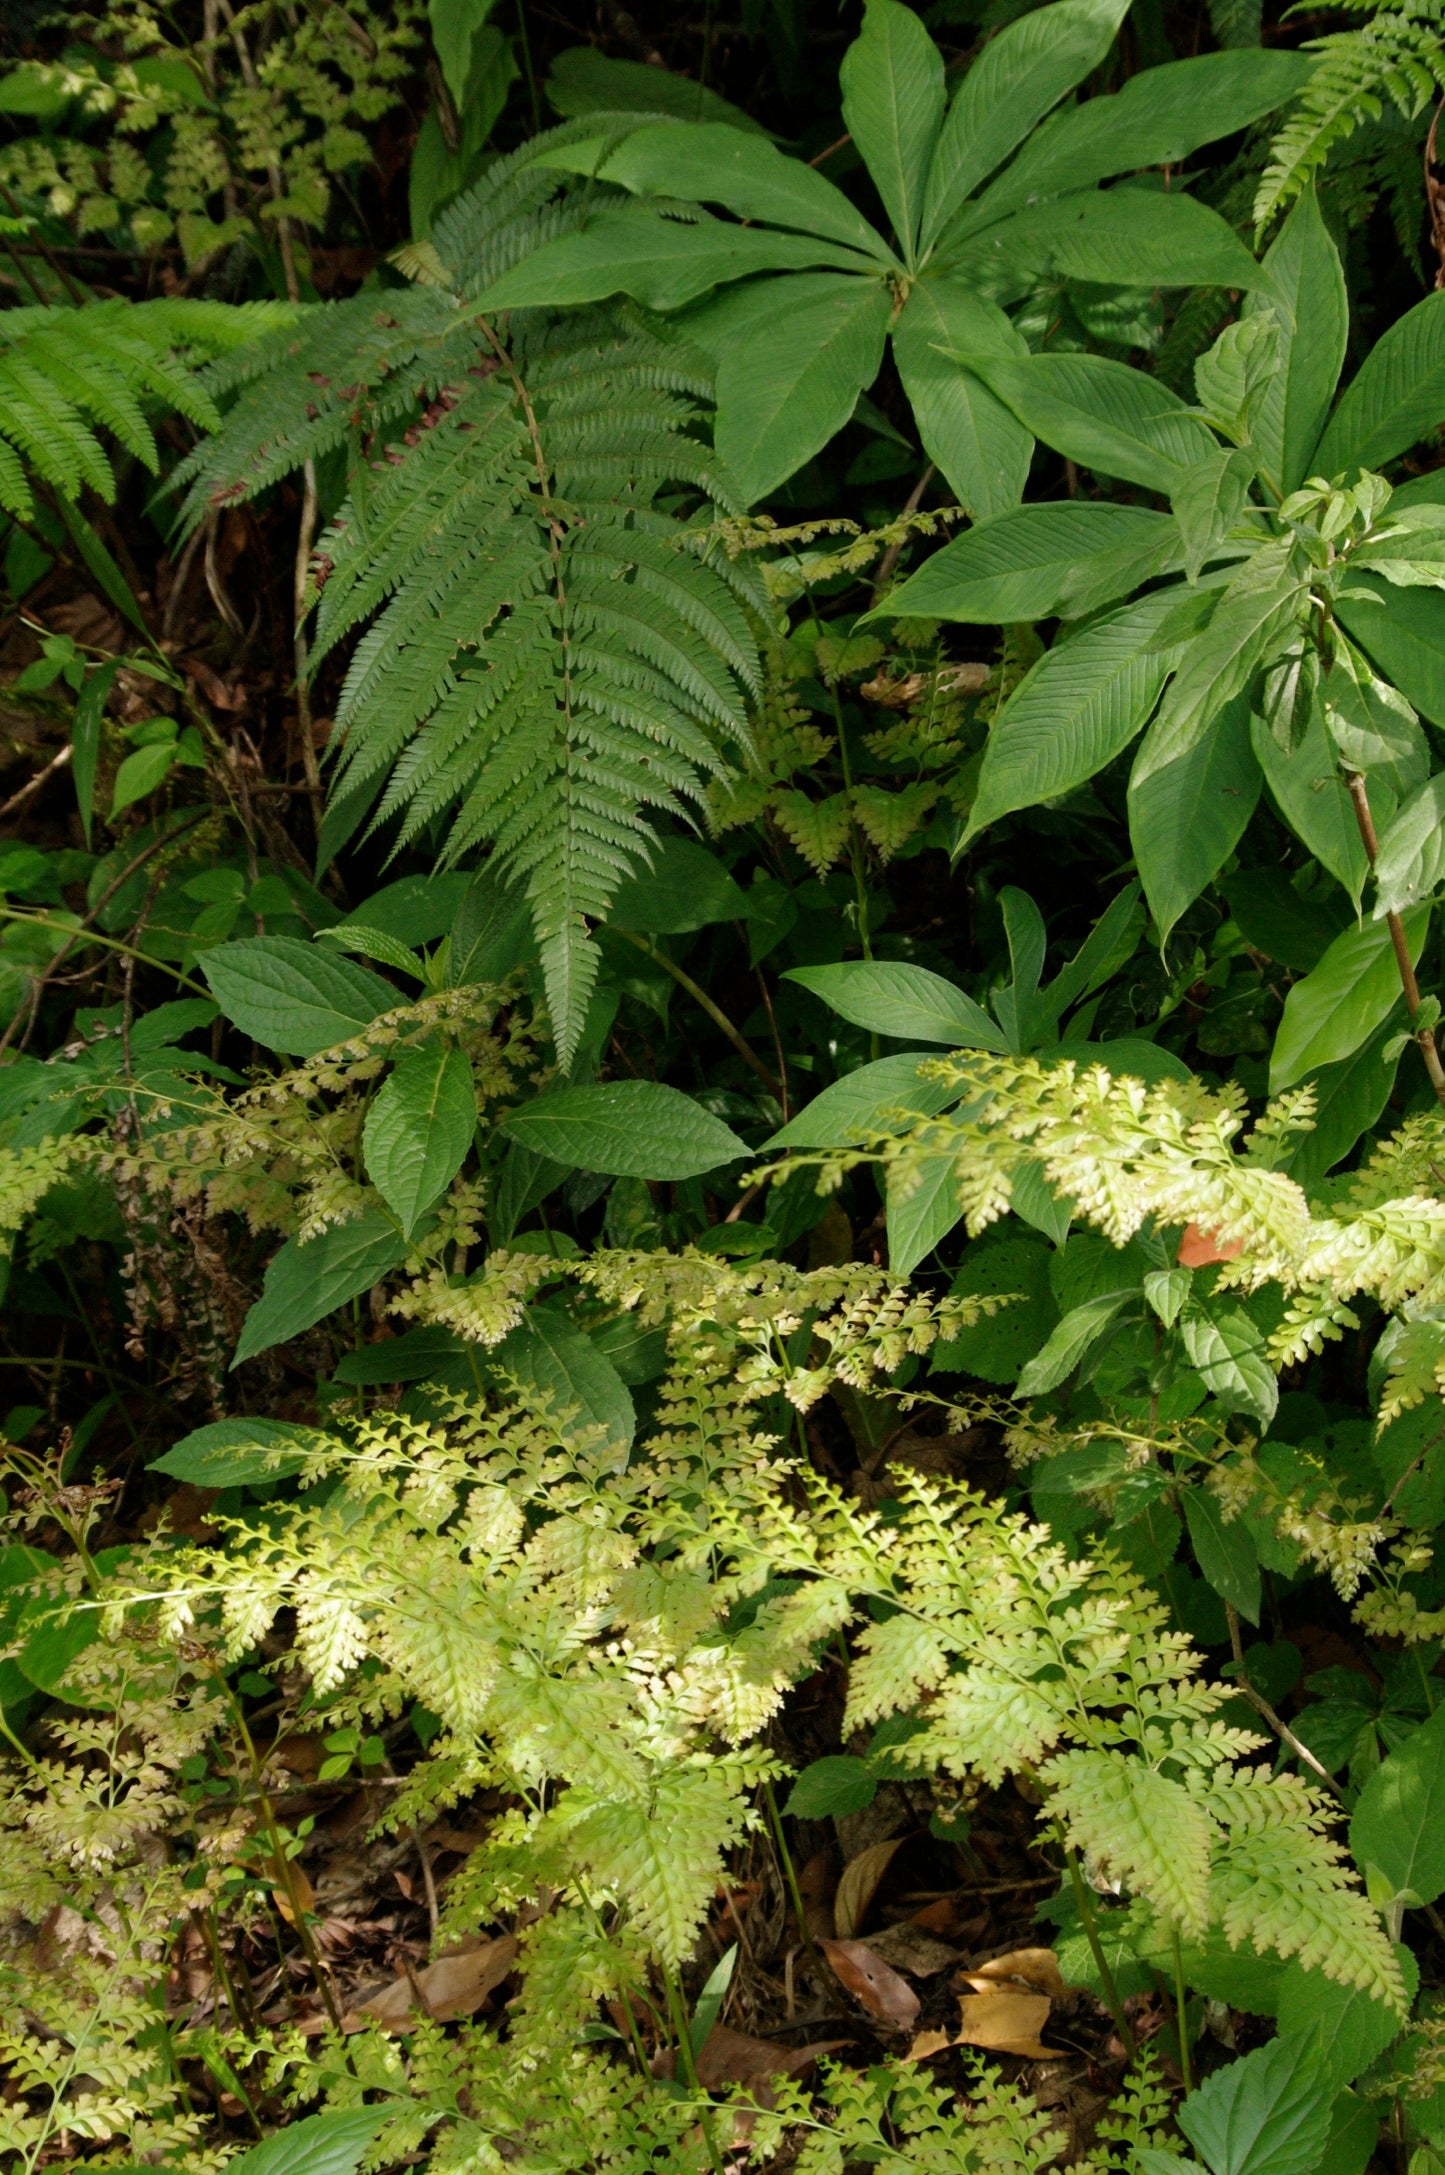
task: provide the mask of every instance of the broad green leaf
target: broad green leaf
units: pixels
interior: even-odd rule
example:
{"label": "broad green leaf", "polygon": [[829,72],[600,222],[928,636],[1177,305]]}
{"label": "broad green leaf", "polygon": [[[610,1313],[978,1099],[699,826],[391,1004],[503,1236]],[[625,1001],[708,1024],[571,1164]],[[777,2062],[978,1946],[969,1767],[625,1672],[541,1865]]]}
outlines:
{"label": "broad green leaf", "polygon": [[[1399,971],[1386,923],[1373,921],[1360,928],[1349,928],[1331,944],[1316,968],[1289,991],[1271,1059],[1270,1094],[1279,1094],[1319,1067],[1349,1057],[1382,1024],[1400,995]],[[1417,908],[1402,918],[1411,963],[1418,963],[1429,927],[1429,906]]]}
{"label": "broad green leaf", "polygon": [[1040,1395],[1059,1387],[1073,1372],[1101,1334],[1110,1327],[1124,1307],[1137,1298],[1137,1291],[1126,1289],[1102,1293],[1067,1312],[1051,1332],[1040,1351],[1021,1369],[1015,1391],[1020,1396]]}
{"label": "broad green leaf", "polygon": [[720,922],[746,920],[749,915],[748,898],[716,855],[693,840],[671,837],[653,850],[651,868],[642,867],[621,886],[606,919],[610,928],[650,935],[686,934]]}
{"label": "broad green leaf", "polygon": [[293,1056],[311,1057],[357,1035],[378,1016],[405,1001],[393,987],[365,969],[300,940],[282,937],[255,937],[219,945],[202,955],[201,969],[223,1014],[239,1029],[267,1048]]}
{"label": "broad green leaf", "polygon": [[315,1431],[302,1425],[261,1417],[234,1417],[213,1422],[189,1433],[147,1468],[198,1486],[216,1489],[278,1481],[304,1468],[306,1445],[317,1439]]}
{"label": "broad green leaf", "polygon": [[1155,491],[1173,489],[1185,470],[1215,451],[1213,435],[1165,385],[1145,373],[1104,358],[1079,355],[1037,355],[1015,360],[969,354],[960,357],[1040,440],[1081,465]]}
{"label": "broad green leaf", "polygon": [[237,2175],[354,2175],[363,2156],[387,2117],[387,2108],[382,2104],[311,2116],[279,2130],[261,2144],[239,2155],[231,2164]]}
{"label": "broad green leaf", "polygon": [[890,1270],[905,1278],[935,1249],[963,1217],[952,1155],[925,1157],[905,1179],[898,1170],[890,1169],[886,1182],[886,1231]]}
{"label": "broad green leaf", "polygon": [[1180,1321],[1180,1332],[1187,1355],[1212,1396],[1228,1410],[1250,1413],[1262,1427],[1267,1427],[1278,1406],[1278,1381],[1267,1355],[1265,1335],[1242,1306],[1214,1302],[1207,1312],[1185,1314]]}
{"label": "broad green leaf", "polygon": [[1142,1038],[1119,1037],[1100,1042],[1087,1042],[1067,1038],[1039,1053],[1041,1062],[1048,1064],[1068,1061],[1080,1066],[1102,1066],[1116,1077],[1135,1077],[1152,1086],[1166,1080],[1187,1082],[1194,1077],[1182,1060],[1166,1048]]}
{"label": "broad green leaf", "polygon": [[289,1238],[267,1266],[261,1298],[248,1311],[231,1367],[311,1328],[328,1314],[369,1289],[405,1261],[407,1245],[392,1221],[377,1210],[369,1210],[343,1224],[331,1227],[304,1244]]}
{"label": "broad green leaf", "polygon": [[746,133],[766,135],[760,123],[711,89],[687,77],[641,62],[611,58],[592,46],[569,47],[555,57],[545,90],[555,112],[569,119],[593,113],[664,115],[687,122],[721,122]]}
{"label": "broad green leaf", "polygon": [[607,1443],[624,1461],[635,1434],[636,1420],[632,1397],[614,1366],[562,1308],[537,1305],[527,1308],[522,1323],[494,1348],[488,1357],[536,1392],[551,1395],[554,1414],[575,1406],[579,1428],[603,1428]]}
{"label": "broad green leaf", "polygon": [[671,123],[638,128],[617,144],[613,135],[551,149],[537,163],[600,177],[641,197],[659,197],[722,205],[742,219],[798,230],[860,251],[886,266],[895,262],[880,236],[832,183],[802,160],[785,156],[761,135],[748,135],[722,123],[690,125]]}
{"label": "broad green leaf", "polygon": [[962,1093],[956,1085],[918,1076],[919,1056],[904,1053],[877,1060],[843,1076],[818,1094],[765,1144],[769,1151],[780,1148],[824,1148],[845,1146],[876,1130],[903,1130],[908,1122],[899,1112],[933,1117],[949,1107]]}
{"label": "broad green leaf", "polygon": [[450,932],[447,965],[448,983],[454,987],[501,981],[537,956],[528,902],[500,880],[491,867],[482,867],[471,880],[457,908]]}
{"label": "broad green leaf", "polygon": [[1119,185],[1108,191],[1081,190],[1040,206],[1009,223],[1007,244],[1063,277],[1135,287],[1225,286],[1249,290],[1266,284],[1264,270],[1218,213],[1186,194]]}
{"label": "broad green leaf", "polygon": [[459,112],[465,109],[475,38],[485,26],[493,0],[428,0],[428,12],[433,46],[454,106]]}
{"label": "broad green leaf", "polygon": [[1348,306],[1342,266],[1311,189],[1300,196],[1263,261],[1270,283],[1268,294],[1252,297],[1246,310],[1270,310],[1280,328],[1279,369],[1261,396],[1252,420],[1251,436],[1271,481],[1285,494],[1296,489],[1312,471],[1315,449],[1344,360],[1348,331]]}
{"label": "broad green leaf", "polygon": [[751,503],[767,495],[822,448],[849,420],[860,392],[873,382],[881,363],[890,309],[890,290],[878,279],[837,278],[772,282],[768,293],[772,306],[720,359],[717,377],[716,445],[743,497]]}
{"label": "broad green leaf", "polygon": [[1242,701],[1260,666],[1283,648],[1299,624],[1309,593],[1280,550],[1268,546],[1243,566],[1224,589],[1208,622],[1183,649],[1178,667],[1135,763],[1134,782],[1141,785],[1158,771],[1188,756],[1210,732],[1225,707],[1237,698]]}
{"label": "broad green leaf", "polygon": [[1185,573],[1194,581],[1240,517],[1256,470],[1252,455],[1240,449],[1230,450],[1221,447],[1185,473],[1171,495],[1171,502],[1183,546]]}
{"label": "broad green leaf", "polygon": [[1034,665],[993,721],[966,836],[971,839],[1004,814],[1061,797],[1098,772],[1146,726],[1169,673],[1172,654],[1148,647],[1174,600],[1167,590],[1110,614],[1058,644]]}
{"label": "broad green leaf", "polygon": [[[1427,589],[1401,590],[1363,572],[1351,579],[1351,593],[1336,608],[1340,622],[1389,682],[1434,723],[1445,728],[1445,608],[1439,595]],[[1360,591],[1372,594],[1378,601],[1369,603]]]}
{"label": "broad green leaf", "polygon": [[1062,612],[1081,565],[1121,549],[1155,553],[1171,533],[1170,517],[1149,510],[1084,500],[1063,500],[1046,504],[1019,506],[973,527],[936,552],[878,608],[878,616],[909,615],[991,625],[1051,617]]}
{"label": "broad green leaf", "polygon": [[1115,94],[1092,98],[1054,119],[1032,142],[984,199],[982,209],[990,215],[1119,174],[1181,162],[1192,150],[1248,125],[1295,94],[1310,74],[1313,63],[1303,55],[1257,51],[1214,54],[1140,70]]}
{"label": "broad green leaf", "polygon": [[140,746],[124,758],[117,770],[113,787],[110,817],[112,821],[122,812],[155,791],[168,775],[176,758],[177,746],[173,740]]}
{"label": "broad green leaf", "polygon": [[1251,1624],[1259,1623],[1261,1596],[1260,1562],[1248,1528],[1240,1517],[1226,1524],[1217,1499],[1203,1486],[1183,1490],[1183,1505],[1191,1542],[1201,1572],[1210,1586]]}
{"label": "broad green leaf", "polygon": [[1259,796],[1263,779],[1250,742],[1250,719],[1247,699],[1238,696],[1226,704],[1201,738],[1174,761],[1140,775],[1147,739],[1136,760],[1128,791],[1129,830],[1137,868],[1155,923],[1163,937],[1209,884],[1243,835]]}
{"label": "broad green leaf", "polygon": [[819,997],[844,1019],[877,1033],[908,1040],[960,1048],[981,1048],[1003,1053],[1008,1046],[1000,1029],[965,992],[930,970],[906,963],[874,960],[789,969],[784,975]]}
{"label": "broad green leaf", "polygon": [[944,61],[918,14],[897,0],[866,0],[863,30],[844,55],[840,73],[843,121],[877,188],[907,263],[912,267],[927,175],[945,111]]}
{"label": "broad green leaf", "polygon": [[506,1114],[498,1130],[533,1152],[568,1168],[663,1181],[698,1176],[749,1154],[748,1146],[732,1130],[678,1089],[645,1079],[558,1089]]}
{"label": "broad green leaf", "polygon": [[1424,1904],[1432,1903],[1445,1889],[1445,1707],[1442,1703],[1421,1727],[1383,1761],[1364,1785],[1350,1824],[1350,1847],[1361,1868],[1374,1867],[1387,1878],[1394,1893],[1410,1889]]}
{"label": "broad green leaf", "polygon": [[834,1755],[817,1759],[801,1770],[782,1809],[784,1816],[819,1821],[865,1810],[877,1794],[879,1779],[866,1760],[852,1755]]}
{"label": "broad green leaf", "polygon": [[1058,1321],[1058,1310],[1048,1279],[1049,1249],[1036,1238],[1022,1235],[1002,1235],[996,1230],[966,1248],[950,1289],[951,1295],[1005,1298],[1010,1302],[961,1329],[957,1336],[935,1345],[930,1361],[931,1371],[962,1371],[995,1383],[1013,1384],[1024,1364],[1036,1353]]}
{"label": "broad green leaf", "polygon": [[[1335,2093],[1354,2082],[1390,2045],[1400,2030],[1400,2015],[1393,2006],[1360,1988],[1341,1984],[1295,1962],[1286,1969],[1281,1982],[1277,2013],[1280,2035],[1302,2041],[1317,2032],[1321,2061],[1329,2085]],[[1419,1980],[1418,1966],[1412,1952],[1397,1942],[1394,1952],[1408,1993],[1412,1999]]]}
{"label": "broad green leaf", "polygon": [[958,367],[957,353],[1026,354],[1025,342],[1001,310],[960,282],[926,278],[915,284],[893,331],[893,352],[925,451],[970,513],[980,521],[1019,504],[1032,457],[1033,439],[1016,417],[973,372]]}
{"label": "broad green leaf", "polygon": [[369,1108],[362,1132],[366,1172],[410,1239],[427,1212],[440,1200],[464,1163],[477,1127],[477,1101],[470,1062],[462,1050],[437,1043],[403,1052]]}
{"label": "broad green leaf", "polygon": [[623,293],[651,308],[670,311],[693,299],[715,285],[766,270],[795,270],[820,265],[874,272],[872,260],[821,240],[718,221],[680,222],[639,204],[598,210],[583,228],[542,245],[494,283],[480,300],[490,310],[542,305],[576,305]]}
{"label": "broad green leaf", "polygon": [[1376,470],[1435,431],[1445,410],[1445,293],[1435,292],[1384,331],[1340,401],[1321,438],[1310,467],[1328,477],[1358,467]]}
{"label": "broad green leaf", "polygon": [[1376,918],[1390,911],[1402,911],[1434,896],[1445,877],[1445,773],[1437,773],[1401,805],[1381,835],[1375,872],[1378,886]]}
{"label": "broad green leaf", "polygon": [[1305,737],[1287,754],[1263,719],[1255,715],[1251,725],[1252,744],[1267,783],[1287,823],[1322,865],[1337,879],[1357,905],[1370,869],[1352,801],[1339,772],[1339,762],[1319,705],[1315,703]]}
{"label": "broad green leaf", "polygon": [[483,870],[476,878],[456,870],[402,878],[369,895],[355,910],[331,926],[340,931],[355,923],[383,932],[410,949],[431,943],[452,931],[470,890],[487,876]]}
{"label": "broad green leaf", "polygon": [[1222,2067],[1185,2100],[1175,2116],[1180,2128],[1214,2175],[1316,2175],[1331,2125],[1332,2098],[1316,2046],[1283,2037]]}
{"label": "broad green leaf", "polygon": [[1388,790],[1388,806],[1400,803],[1429,777],[1432,759],[1426,736],[1412,707],[1397,690],[1375,676],[1365,659],[1346,642],[1340,642],[1321,689],[1330,734],[1345,765],[1367,777],[1373,789],[1382,783]]}
{"label": "broad green leaf", "polygon": [[94,808],[94,788],[105,705],[120,667],[119,659],[112,659],[89,671],[77,697],[71,736],[71,767],[86,845],[91,845]]}
{"label": "broad green leaf", "polygon": [[1331,893],[1319,898],[1307,897],[1294,888],[1282,868],[1266,867],[1239,871],[1225,878],[1223,887],[1232,914],[1252,948],[1298,973],[1308,973],[1319,961],[1335,937],[1353,918],[1344,902]]}
{"label": "broad green leaf", "polygon": [[1008,24],[986,44],[958,88],[937,142],[927,179],[920,246],[930,248],[961,205],[1024,140],[1047,112],[1105,58],[1127,8],[1127,0],[1059,0]]}
{"label": "broad green leaf", "polygon": [[1310,1077],[1317,1093],[1314,1128],[1302,1138],[1289,1159],[1288,1174],[1308,1191],[1318,1184],[1355,1146],[1380,1117],[1394,1087],[1400,1058],[1387,1061],[1383,1053],[1386,1042],[1405,1027],[1405,1010],[1402,996],[1379,1030],[1346,1059],[1318,1068]]}

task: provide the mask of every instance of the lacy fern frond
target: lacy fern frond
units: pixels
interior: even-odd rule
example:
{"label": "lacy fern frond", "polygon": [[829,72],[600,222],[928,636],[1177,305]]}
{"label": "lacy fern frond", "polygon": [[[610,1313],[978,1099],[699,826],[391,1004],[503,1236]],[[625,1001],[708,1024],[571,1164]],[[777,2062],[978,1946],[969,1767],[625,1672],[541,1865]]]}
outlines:
{"label": "lacy fern frond", "polygon": [[[429,281],[402,295],[317,309],[298,328],[212,374],[210,392],[236,395],[222,431],[185,465],[187,522],[345,444],[351,448],[349,494],[314,557],[315,665],[359,632],[336,713],[333,820],[343,838],[365,821],[393,827],[398,847],[449,819],[443,856],[453,863],[488,846],[531,901],[560,1056],[571,1061],[600,962],[587,933],[654,840],[649,813],[685,816],[750,744],[746,706],[762,685],[750,608],[766,603],[753,575],[729,561],[712,516],[738,510],[724,473],[698,428],[712,383],[708,359],[632,313],[518,317],[509,329],[492,325],[465,299],[575,215],[557,194],[561,176],[504,159],[437,226]],[[679,491],[705,514],[695,525],[676,511]]]}
{"label": "lacy fern frond", "polygon": [[26,468],[69,501],[89,487],[108,503],[115,501],[115,474],[97,432],[104,431],[154,474],[160,463],[146,407],[168,407],[203,429],[216,429],[220,416],[193,365],[268,333],[289,314],[283,304],[235,305],[184,299],[134,302],[119,300],[88,303],[83,309],[37,306],[6,310],[0,320],[0,507],[22,521],[32,520],[36,507]]}
{"label": "lacy fern frond", "polygon": [[1368,123],[1378,121],[1389,104],[1408,122],[1417,119],[1428,103],[1445,93],[1445,11],[1440,0],[1408,0],[1405,6],[1378,12],[1365,7],[1371,18],[1356,28],[1309,41],[1307,49],[1323,55],[1291,114],[1274,138],[1253,207],[1256,227],[1262,229],[1307,187],[1334,149]]}

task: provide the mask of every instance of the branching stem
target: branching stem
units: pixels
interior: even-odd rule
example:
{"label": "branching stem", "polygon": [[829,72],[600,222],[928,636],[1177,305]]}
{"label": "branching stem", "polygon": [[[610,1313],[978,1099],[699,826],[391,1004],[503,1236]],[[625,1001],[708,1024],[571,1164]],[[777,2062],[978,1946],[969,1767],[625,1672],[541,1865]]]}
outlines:
{"label": "branching stem", "polygon": [[[1415,1025],[1421,1006],[1420,992],[1401,916],[1393,910],[1387,913],[1386,921],[1395,955],[1415,1042],[1419,1049],[1437,1099],[1445,1107],[1445,1073],[1432,1029]],[[1345,779],[1361,837],[1372,872],[1378,859],[1378,842],[1368,800],[1365,774],[1346,770]]]}

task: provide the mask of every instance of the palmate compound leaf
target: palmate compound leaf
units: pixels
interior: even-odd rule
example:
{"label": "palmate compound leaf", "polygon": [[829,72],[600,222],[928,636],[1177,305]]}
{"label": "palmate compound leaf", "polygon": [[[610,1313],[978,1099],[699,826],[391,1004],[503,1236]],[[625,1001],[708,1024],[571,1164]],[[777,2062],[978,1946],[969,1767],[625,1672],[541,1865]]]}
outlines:
{"label": "palmate compound leaf", "polygon": [[353,466],[347,500],[317,549],[315,665],[358,633],[336,715],[330,850],[369,818],[402,846],[448,820],[444,857],[455,862],[491,843],[496,869],[527,895],[560,1056],[572,1060],[601,956],[588,934],[626,877],[647,862],[651,813],[680,814],[748,743],[746,696],[759,685],[748,580],[675,511],[678,491],[702,507],[735,505],[717,457],[691,430],[712,385],[705,357],[620,315],[526,318],[498,329],[466,303],[532,242],[575,226],[579,213],[549,203],[564,177],[516,159],[502,160],[438,220],[431,242],[457,285],[319,308],[214,384],[216,394],[240,389],[222,428],[184,468],[191,523],[219,497],[246,497],[321,454],[376,433],[386,458]]}

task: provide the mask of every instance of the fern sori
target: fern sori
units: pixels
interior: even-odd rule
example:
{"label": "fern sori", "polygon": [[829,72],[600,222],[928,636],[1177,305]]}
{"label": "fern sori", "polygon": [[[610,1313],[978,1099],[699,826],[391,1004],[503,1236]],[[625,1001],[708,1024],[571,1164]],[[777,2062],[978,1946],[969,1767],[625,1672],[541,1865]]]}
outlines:
{"label": "fern sori", "polygon": [[654,838],[645,812],[683,813],[748,745],[747,702],[761,687],[749,602],[762,597],[710,532],[683,519],[672,502],[680,488],[708,511],[735,509],[720,465],[696,428],[711,387],[706,359],[634,316],[521,317],[505,330],[479,318],[447,266],[466,263],[468,293],[569,215],[547,197],[558,187],[504,161],[439,225],[427,258],[427,283],[378,305],[375,297],[315,312],[300,329],[212,379],[215,394],[240,391],[223,431],[188,464],[188,521],[217,499],[251,495],[299,464],[345,443],[353,448],[348,496],[315,557],[316,664],[363,626],[337,707],[331,845],[366,821],[395,825],[399,844],[450,816],[444,855],[453,862],[487,845],[530,895],[560,1055],[571,1060],[599,963],[587,933]]}
{"label": "fern sori", "polygon": [[1308,49],[1322,56],[1289,117],[1275,135],[1254,204],[1255,226],[1263,228],[1308,186],[1334,149],[1367,124],[1379,121],[1388,103],[1407,122],[1416,120],[1429,102],[1445,94],[1445,8],[1440,0],[1406,0],[1406,5],[1379,11],[1369,0],[1341,0],[1347,10],[1370,18],[1357,27],[1310,41]]}
{"label": "fern sori", "polygon": [[33,518],[36,506],[26,467],[66,499],[76,499],[87,486],[108,502],[115,499],[114,470],[96,431],[105,430],[154,474],[160,466],[146,405],[159,403],[203,428],[216,428],[220,419],[192,364],[270,332],[287,313],[283,304],[231,305],[179,299],[131,303],[121,300],[89,303],[82,309],[41,306],[8,309],[0,319],[0,506],[23,522]]}

